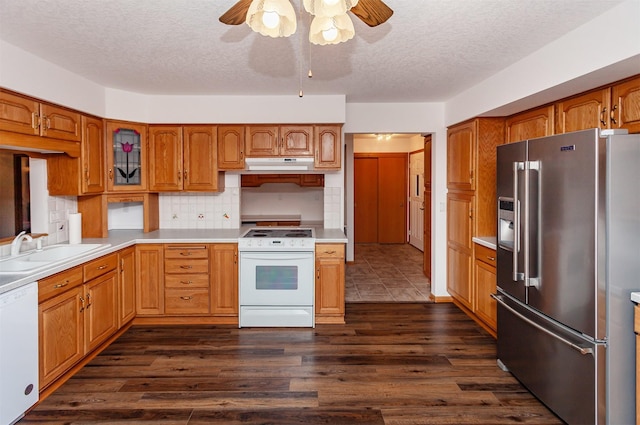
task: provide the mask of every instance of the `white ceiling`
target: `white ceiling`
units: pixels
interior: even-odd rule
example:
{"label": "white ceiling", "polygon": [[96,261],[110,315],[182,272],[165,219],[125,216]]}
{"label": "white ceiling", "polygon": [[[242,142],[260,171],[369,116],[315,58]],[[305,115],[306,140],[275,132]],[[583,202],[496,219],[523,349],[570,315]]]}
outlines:
{"label": "white ceiling", "polygon": [[[106,87],[148,94],[269,95],[297,95],[301,85],[305,95],[344,94],[348,102],[438,102],[447,100],[622,2],[613,0],[384,0],[396,12],[387,23],[374,28],[368,27],[351,14],[357,35],[348,42],[332,46],[310,46],[307,40],[309,15],[302,11],[297,33],[286,39],[272,39],[252,32],[247,25],[226,26],[217,19],[237,0],[0,0],[0,35],[1,39]],[[306,77],[310,62],[314,78]],[[297,11],[301,0],[293,0]]]}

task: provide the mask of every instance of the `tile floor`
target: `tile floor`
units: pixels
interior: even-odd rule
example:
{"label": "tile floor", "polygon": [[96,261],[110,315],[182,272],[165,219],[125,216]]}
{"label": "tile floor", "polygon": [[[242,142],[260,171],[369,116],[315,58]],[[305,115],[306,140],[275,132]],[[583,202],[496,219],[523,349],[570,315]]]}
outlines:
{"label": "tile floor", "polygon": [[429,302],[430,286],[429,279],[425,277],[422,270],[423,264],[423,252],[408,244],[356,244],[355,249],[354,262],[346,265],[346,285],[345,298],[346,302]]}

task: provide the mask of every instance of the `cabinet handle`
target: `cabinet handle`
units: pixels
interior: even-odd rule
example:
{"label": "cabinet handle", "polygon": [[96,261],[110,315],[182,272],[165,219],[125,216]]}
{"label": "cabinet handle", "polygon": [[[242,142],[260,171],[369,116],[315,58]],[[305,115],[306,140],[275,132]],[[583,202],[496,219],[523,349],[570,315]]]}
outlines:
{"label": "cabinet handle", "polygon": [[337,252],[334,250],[330,250],[332,251],[324,251],[325,254],[331,254],[329,255],[334,254]]}
{"label": "cabinet handle", "polygon": [[190,296],[181,296],[180,298],[183,300],[188,301],[192,299],[194,297]]}
{"label": "cabinet handle", "polygon": [[108,171],[108,176],[109,180],[113,180],[113,171],[110,167]]}
{"label": "cabinet handle", "polygon": [[189,285],[193,283],[190,279],[189,281],[179,281],[183,284]]}
{"label": "cabinet handle", "polygon": [[184,180],[187,181],[188,179],[188,170],[185,170],[184,173]]}
{"label": "cabinet handle", "polygon": [[81,306],[80,310],[81,314],[85,309],[85,301],[83,297],[80,297]]}
{"label": "cabinet handle", "polygon": [[88,309],[92,304],[91,302],[91,298],[89,293],[88,292],[86,296],[87,298],[87,304],[86,308]]}
{"label": "cabinet handle", "polygon": [[62,288],[68,285],[69,284],[69,280],[67,280],[62,283],[60,283],[53,285],[53,288],[56,289]]}
{"label": "cabinet handle", "polygon": [[487,259],[491,261],[495,261],[495,257],[487,256]]}
{"label": "cabinet handle", "polygon": [[181,265],[180,268],[183,269],[190,269],[193,267],[190,265]]}
{"label": "cabinet handle", "polygon": [[615,118],[615,112],[617,109],[617,105],[613,105],[613,106],[610,113],[610,119],[613,124],[617,124],[617,122]]}
{"label": "cabinet handle", "polygon": [[102,266],[99,266],[95,269],[98,270],[102,270],[107,268],[109,266],[105,265],[100,265]]}
{"label": "cabinet handle", "polygon": [[45,131],[50,129],[51,127],[51,121],[49,117],[44,116],[43,118],[45,123],[44,128]]}
{"label": "cabinet handle", "polygon": [[237,259],[238,255],[237,252],[234,252],[234,264],[238,264],[238,260]]}
{"label": "cabinet handle", "polygon": [[177,172],[177,177],[178,181],[181,181],[182,177],[182,173],[179,169]]}
{"label": "cabinet handle", "polygon": [[469,218],[472,219],[473,219],[473,208],[470,208],[469,211]]}
{"label": "cabinet handle", "polygon": [[606,114],[607,110],[607,109],[605,106],[601,112],[600,117],[600,122],[602,126],[606,128],[607,125],[605,119]]}
{"label": "cabinet handle", "polygon": [[85,166],[85,180],[88,184],[89,180],[89,171],[88,166]]}
{"label": "cabinet handle", "polygon": [[316,279],[319,280],[320,278],[320,270],[318,267],[316,270]]}
{"label": "cabinet handle", "polygon": [[244,155],[243,151],[240,151],[240,160],[243,160],[244,159]]}
{"label": "cabinet handle", "polygon": [[192,255],[190,251],[185,251],[187,252],[180,252],[180,255],[185,256],[190,256]]}
{"label": "cabinet handle", "polygon": [[38,129],[40,126],[40,118],[38,113],[34,112],[32,114],[32,128],[34,129]]}

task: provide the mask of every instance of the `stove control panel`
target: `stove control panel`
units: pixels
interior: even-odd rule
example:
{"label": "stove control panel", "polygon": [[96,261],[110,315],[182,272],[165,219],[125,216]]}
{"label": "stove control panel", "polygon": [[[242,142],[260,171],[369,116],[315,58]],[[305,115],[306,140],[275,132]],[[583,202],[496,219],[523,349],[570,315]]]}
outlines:
{"label": "stove control panel", "polygon": [[238,249],[242,251],[252,250],[253,251],[307,251],[307,252],[315,250],[315,238],[240,238],[238,241]]}

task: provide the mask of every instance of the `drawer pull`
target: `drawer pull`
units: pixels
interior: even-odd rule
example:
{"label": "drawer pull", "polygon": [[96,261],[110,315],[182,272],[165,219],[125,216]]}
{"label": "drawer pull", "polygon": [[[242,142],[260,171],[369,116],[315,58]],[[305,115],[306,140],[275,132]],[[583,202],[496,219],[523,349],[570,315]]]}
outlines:
{"label": "drawer pull", "polygon": [[180,255],[185,256],[190,256],[192,255],[190,251],[185,251],[187,252],[181,252]]}
{"label": "drawer pull", "polygon": [[190,269],[194,267],[190,265],[189,265],[181,265],[180,268],[183,269]]}
{"label": "drawer pull", "polygon": [[495,257],[487,256],[487,259],[491,261],[495,261]]}
{"label": "drawer pull", "polygon": [[183,284],[184,284],[188,285],[193,283],[194,282],[190,280],[188,281],[179,281]]}
{"label": "drawer pull", "polygon": [[109,266],[107,265],[102,265],[98,267],[97,266],[96,270],[102,270],[107,268]]}
{"label": "drawer pull", "polygon": [[325,254],[334,254],[337,252],[334,250],[330,250],[332,251],[324,251]]}
{"label": "drawer pull", "polygon": [[69,280],[66,280],[65,282],[57,284],[54,285],[53,288],[56,289],[62,288],[68,285],[69,284]]}
{"label": "drawer pull", "polygon": [[180,298],[183,300],[188,301],[192,299],[194,297],[190,296],[181,296]]}

